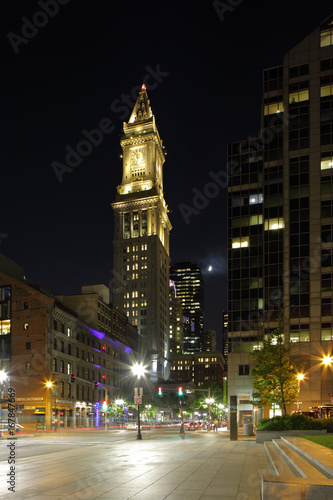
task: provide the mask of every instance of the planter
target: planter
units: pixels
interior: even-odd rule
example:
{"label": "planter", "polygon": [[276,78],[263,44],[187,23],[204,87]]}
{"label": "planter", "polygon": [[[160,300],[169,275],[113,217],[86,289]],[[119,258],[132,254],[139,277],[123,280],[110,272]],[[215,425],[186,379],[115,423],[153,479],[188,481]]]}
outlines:
{"label": "planter", "polygon": [[271,431],[265,430],[256,430],[256,443],[262,443],[265,441],[270,441],[273,439],[277,439],[283,436],[291,437],[292,436],[298,437],[304,435],[316,435],[327,434],[327,430],[279,430],[275,431],[269,430]]}

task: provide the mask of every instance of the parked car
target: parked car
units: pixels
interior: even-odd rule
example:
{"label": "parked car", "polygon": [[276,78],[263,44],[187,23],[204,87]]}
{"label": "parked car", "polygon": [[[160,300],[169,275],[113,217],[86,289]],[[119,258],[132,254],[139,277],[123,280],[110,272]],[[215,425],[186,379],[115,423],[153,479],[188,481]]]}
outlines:
{"label": "parked car", "polygon": [[299,414],[304,415],[310,417],[317,418],[317,416],[315,411],[301,410],[291,411],[291,415]]}

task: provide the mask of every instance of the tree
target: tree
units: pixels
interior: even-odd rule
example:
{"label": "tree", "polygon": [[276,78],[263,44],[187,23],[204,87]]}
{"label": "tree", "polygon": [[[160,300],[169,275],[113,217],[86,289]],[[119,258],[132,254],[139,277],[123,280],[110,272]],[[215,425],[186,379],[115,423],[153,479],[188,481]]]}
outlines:
{"label": "tree", "polygon": [[251,358],[255,360],[256,364],[250,373],[253,378],[253,388],[254,388],[252,404],[261,408],[265,406],[279,405],[282,409],[282,414],[286,415],[286,406],[292,402],[298,396],[297,379],[297,374],[290,360],[290,350],[285,346],[283,335],[282,317],[279,317],[277,329],[273,331],[263,343],[263,348],[251,352]]}

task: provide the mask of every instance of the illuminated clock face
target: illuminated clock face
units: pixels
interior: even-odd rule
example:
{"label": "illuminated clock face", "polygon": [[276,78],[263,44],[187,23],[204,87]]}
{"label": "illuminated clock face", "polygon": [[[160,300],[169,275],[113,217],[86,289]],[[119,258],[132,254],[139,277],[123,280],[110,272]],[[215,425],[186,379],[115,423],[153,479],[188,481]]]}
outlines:
{"label": "illuminated clock face", "polygon": [[144,149],[137,149],[131,153],[131,163],[134,164],[138,164],[144,161],[146,156],[146,153]]}

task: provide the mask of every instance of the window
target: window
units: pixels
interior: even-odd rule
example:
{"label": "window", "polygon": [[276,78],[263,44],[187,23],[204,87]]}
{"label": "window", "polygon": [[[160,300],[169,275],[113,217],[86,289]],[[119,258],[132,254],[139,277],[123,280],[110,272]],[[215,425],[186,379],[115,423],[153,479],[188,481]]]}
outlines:
{"label": "window", "polygon": [[325,59],[321,60],[321,68],[320,66],[321,71],[324,71],[333,69],[333,58],[327,58],[329,59]]}
{"label": "window", "polygon": [[56,330],[57,330],[57,321],[55,320],[53,320],[53,329]]}
{"label": "window", "polygon": [[289,78],[293,78],[306,75],[309,73],[309,64],[304,64],[302,65],[289,68]]}
{"label": "window", "polygon": [[249,375],[249,365],[239,365],[239,373],[240,377],[242,375]]}
{"label": "window", "polygon": [[64,343],[65,342],[61,341],[61,352],[64,353]]}
{"label": "window", "polygon": [[25,310],[28,309],[29,309],[29,302],[24,302],[23,307]]}
{"label": "window", "polygon": [[328,29],[321,31],[320,36],[320,47],[328,46],[333,44],[333,28],[329,28],[331,29]]}
{"label": "window", "polygon": [[284,222],[283,218],[278,218],[280,219],[266,219],[264,223],[264,229],[267,230],[273,230],[280,229],[284,228]]}
{"label": "window", "polygon": [[280,102],[276,102],[267,104],[264,105],[264,115],[271,115],[269,114],[279,113],[284,111],[283,103],[282,101],[278,101]]}
{"label": "window", "polygon": [[321,328],[321,340],[324,341],[329,341],[333,340],[333,335],[332,324],[330,323],[322,323]]}
{"label": "window", "polygon": [[129,213],[125,213],[124,216],[124,238],[130,238],[130,219],[130,215]]}
{"label": "window", "polygon": [[249,245],[249,237],[241,237],[237,238],[233,238],[232,241],[232,248],[234,249],[248,247]]}
{"label": "window", "polygon": [[311,341],[310,340],[309,325],[307,324],[303,324],[305,325],[291,325],[290,328],[290,343],[307,342]]}
{"label": "window", "polygon": [[31,348],[31,342],[26,342],[26,350],[30,350]]}
{"label": "window", "polygon": [[57,359],[55,358],[53,358],[52,363],[52,369],[55,373],[57,370]]}
{"label": "window", "polygon": [[31,362],[26,362],[26,370],[30,370],[31,368]]}
{"label": "window", "polygon": [[305,101],[309,100],[309,89],[307,88],[300,88],[304,85],[299,84],[301,85],[298,86],[299,88],[289,92],[289,104],[296,104],[296,103]]}
{"label": "window", "polygon": [[62,359],[60,362],[60,372],[63,373],[64,373],[64,362]]}
{"label": "window", "polygon": [[29,325],[26,321],[23,325],[23,329],[26,330],[28,330],[29,326]]}
{"label": "window", "polygon": [[321,160],[321,170],[324,170],[333,168],[333,156],[327,156],[329,157],[323,158]]}
{"label": "window", "polygon": [[320,88],[320,97],[325,97],[333,95],[333,85],[332,83],[330,84],[322,85]]}

